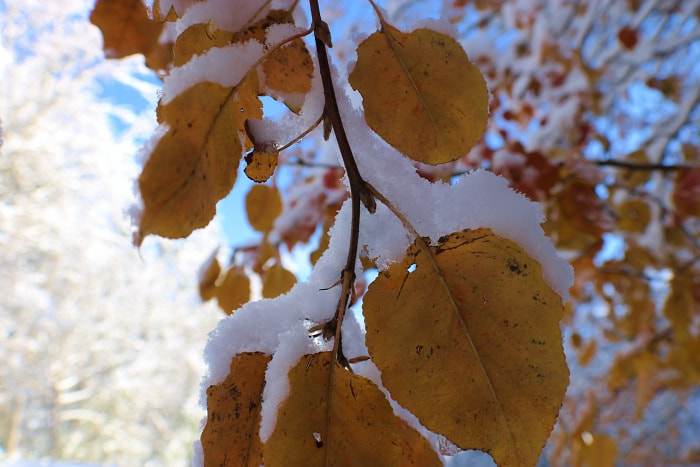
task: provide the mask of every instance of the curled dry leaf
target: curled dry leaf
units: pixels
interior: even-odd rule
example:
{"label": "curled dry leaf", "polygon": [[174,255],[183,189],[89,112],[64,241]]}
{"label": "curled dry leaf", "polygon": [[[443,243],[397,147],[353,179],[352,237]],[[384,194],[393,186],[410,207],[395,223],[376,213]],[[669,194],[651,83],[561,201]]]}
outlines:
{"label": "curled dry leaf", "polygon": [[386,24],[381,31],[376,32],[363,41],[357,49],[358,60],[349,78],[349,84],[362,94],[365,118],[369,126],[387,142],[416,161],[435,165],[453,161],[467,154],[485,132],[488,115],[488,93],[485,81],[478,68],[471,63],[462,47],[451,37],[428,29],[419,29],[406,34]]}
{"label": "curled dry leaf", "polygon": [[205,467],[258,466],[262,464],[262,443],[259,438],[260,414],[262,395],[265,384],[265,372],[271,357],[261,352],[237,354],[232,360],[229,374],[223,382],[210,386],[207,390],[207,420],[201,436]]}
{"label": "curled dry leaf", "polygon": [[535,465],[560,409],[568,382],[568,376],[559,323],[564,311],[561,298],[545,284],[539,264],[513,242],[496,236],[487,229],[454,233],[442,239],[437,246],[422,248],[414,244],[401,262],[393,264],[372,283],[363,300],[369,353],[382,373],[382,381],[397,402],[415,414],[424,426],[444,436],[462,449],[479,449],[488,452],[500,466]]}
{"label": "curled dry leaf", "polygon": [[278,163],[278,152],[274,145],[266,145],[261,149],[255,149],[244,158],[247,164],[244,171],[248,178],[257,183],[262,183],[268,180],[272,175]]}
{"label": "curled dry leaf", "polygon": [[289,398],[280,406],[275,430],[265,444],[263,450],[266,465],[315,466],[387,466],[398,465],[435,466],[442,464],[426,439],[395,415],[385,396],[373,382],[361,376],[349,372],[336,362],[331,362],[331,352],[323,352],[306,356],[289,372],[290,388]]}

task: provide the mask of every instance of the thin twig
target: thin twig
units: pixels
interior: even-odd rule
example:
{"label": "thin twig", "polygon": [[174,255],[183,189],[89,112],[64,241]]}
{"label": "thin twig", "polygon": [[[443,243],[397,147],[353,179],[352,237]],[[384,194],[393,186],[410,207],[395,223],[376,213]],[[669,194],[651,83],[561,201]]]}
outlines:
{"label": "thin twig", "polygon": [[599,166],[609,166],[633,170],[648,171],[673,171],[677,170],[697,168],[696,166],[685,164],[671,164],[653,163],[647,164],[616,160],[608,159],[610,160],[601,160],[595,161],[595,164]]}
{"label": "thin twig", "polygon": [[350,300],[350,294],[355,278],[355,268],[359,239],[360,213],[361,203],[364,203],[368,210],[373,211],[374,201],[366,186],[357,166],[344,128],[335,93],[330,66],[326,49],[326,44],[330,45],[330,34],[328,26],[322,18],[317,0],[310,0],[310,5],[312,16],[312,28],[314,32],[320,74],[322,79],[325,100],[324,113],[330,120],[343,161],[350,186],[351,198],[351,224],[350,241],[346,263],[341,273],[341,281],[342,287],[341,296],[334,318],[327,324],[327,331],[333,331],[334,337],[334,357],[344,366],[349,367],[343,354],[341,339],[341,328],[344,315]]}
{"label": "thin twig", "polygon": [[299,135],[284,145],[277,149],[280,152],[288,148],[302,139],[306,136],[318,126],[323,120],[323,115],[321,115],[311,126]]}

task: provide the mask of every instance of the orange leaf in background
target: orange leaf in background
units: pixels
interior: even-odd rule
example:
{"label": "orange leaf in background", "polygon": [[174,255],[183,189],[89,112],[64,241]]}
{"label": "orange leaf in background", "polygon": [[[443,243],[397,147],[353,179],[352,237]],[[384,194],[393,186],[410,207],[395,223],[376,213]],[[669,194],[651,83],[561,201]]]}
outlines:
{"label": "orange leaf in background", "polygon": [[615,467],[618,453],[617,444],[613,438],[601,433],[597,433],[583,432],[582,439],[579,443],[577,452],[579,465],[590,467]]}
{"label": "orange leaf in background", "polygon": [[104,40],[104,49],[106,58],[120,58],[137,53],[148,55],[157,45],[162,29],[162,25],[149,18],[147,10],[142,0],[98,0],[90,16],[90,21],[101,29]]}
{"label": "orange leaf in background", "polygon": [[359,45],[357,62],[349,77],[349,84],[362,94],[365,118],[370,128],[395,148],[417,161],[435,165],[453,161],[465,155],[483,137],[488,117],[488,92],[485,81],[478,68],[472,64],[460,44],[451,37],[428,29],[419,29],[406,34],[385,23],[381,30],[371,35]]}
{"label": "orange leaf in background", "polygon": [[337,363],[331,363],[331,352],[324,352],[305,356],[289,373],[290,389],[289,398],[280,406],[275,430],[263,447],[265,465],[276,466],[377,466],[414,465],[423,467],[442,465],[436,453],[432,449],[426,439],[395,415],[385,396],[373,382],[361,376],[351,373]]}
{"label": "orange leaf in background", "polygon": [[622,44],[625,48],[629,50],[634,49],[638,42],[639,36],[637,29],[632,28],[628,27],[623,27],[618,33],[618,39]]}
{"label": "orange leaf in background", "polygon": [[282,199],[278,190],[267,185],[254,185],[247,194],[245,202],[247,216],[250,224],[255,230],[265,233],[271,231],[275,221],[282,211]]}
{"label": "orange leaf in background", "polygon": [[646,229],[651,218],[651,210],[648,204],[639,199],[633,199],[624,202],[616,206],[619,218],[618,223],[618,228],[623,231],[638,233],[643,233]]}
{"label": "orange leaf in background", "polygon": [[218,303],[221,309],[229,315],[235,310],[239,308],[250,300],[251,291],[250,286],[250,280],[241,266],[234,266],[228,270],[226,275],[222,283],[216,290],[216,295]]}
{"label": "orange leaf in background", "polygon": [[260,414],[262,395],[265,384],[265,372],[271,356],[256,352],[239,354],[232,359],[229,374],[223,382],[209,387],[207,391],[207,421],[201,436],[202,447],[204,454],[204,466],[209,467],[259,466],[263,463],[262,452],[262,444],[259,437]]}
{"label": "orange leaf in background", "polygon": [[287,292],[296,284],[297,280],[294,274],[279,264],[275,264],[266,271],[264,277],[262,292],[263,298],[274,298]]}
{"label": "orange leaf in background", "polygon": [[673,192],[673,202],[676,208],[676,214],[683,218],[689,216],[700,217],[700,168],[694,168],[690,169],[682,169],[677,172],[675,188]]}
{"label": "orange leaf in background", "polygon": [[202,266],[199,279],[199,289],[200,297],[203,301],[207,301],[215,296],[217,288],[215,284],[221,272],[221,267],[216,257],[216,250],[207,261]]}
{"label": "orange leaf in background", "polygon": [[417,245],[411,247],[402,261],[391,265],[370,285],[363,304],[367,333],[366,341],[371,357],[382,373],[382,382],[397,402],[415,414],[426,428],[441,434],[462,449],[479,449],[488,452],[499,465],[535,465],[556,418],[569,380],[559,323],[564,311],[561,299],[543,280],[540,265],[513,242],[496,236],[487,229],[455,233],[440,240],[439,244],[426,251]]}

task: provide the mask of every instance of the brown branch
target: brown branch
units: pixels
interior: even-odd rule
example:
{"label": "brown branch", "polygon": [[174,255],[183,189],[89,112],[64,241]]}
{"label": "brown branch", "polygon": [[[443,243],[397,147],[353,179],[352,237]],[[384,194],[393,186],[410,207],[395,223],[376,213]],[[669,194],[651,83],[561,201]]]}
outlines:
{"label": "brown branch", "polygon": [[280,152],[290,147],[294,144],[301,140],[317,127],[323,120],[323,115],[321,115],[311,126],[296,137],[280,147],[278,150]]}
{"label": "brown branch", "polygon": [[327,24],[321,17],[318,0],[309,0],[312,17],[312,28],[314,32],[320,74],[322,79],[325,100],[324,113],[330,121],[344,164],[350,186],[351,198],[351,231],[347,259],[341,274],[340,282],[342,286],[341,296],[333,319],[325,326],[324,335],[331,333],[335,336],[333,358],[346,367],[350,367],[342,351],[341,338],[341,327],[345,312],[350,302],[351,291],[355,278],[355,268],[359,239],[360,214],[361,202],[365,205],[370,212],[374,211],[375,203],[357,166],[344,128],[337,101],[326,46],[331,46],[330,32]]}
{"label": "brown branch", "polygon": [[652,163],[650,164],[638,163],[609,159],[607,160],[601,160],[595,161],[595,164],[599,166],[607,166],[627,169],[631,170],[650,171],[671,171],[696,168],[697,166],[682,164],[672,164]]}
{"label": "brown branch", "polygon": [[343,166],[337,164],[308,161],[303,159],[297,158],[296,159],[286,160],[278,162],[280,165],[295,166],[305,167],[309,168],[326,169],[337,169],[344,170]]}

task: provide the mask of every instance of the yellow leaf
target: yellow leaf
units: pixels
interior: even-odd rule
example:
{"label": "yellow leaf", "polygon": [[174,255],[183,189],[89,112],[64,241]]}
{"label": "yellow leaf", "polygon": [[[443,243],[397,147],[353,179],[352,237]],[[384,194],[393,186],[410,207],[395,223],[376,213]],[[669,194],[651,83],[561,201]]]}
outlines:
{"label": "yellow leaf", "polygon": [[215,284],[221,272],[221,268],[216,256],[216,250],[202,267],[199,280],[199,290],[200,296],[203,301],[206,301],[214,297],[216,293],[216,286]]}
{"label": "yellow leaf", "polygon": [[616,442],[610,437],[601,433],[596,433],[584,432],[582,435],[582,440],[580,448],[578,452],[580,465],[591,467],[615,467],[618,453],[618,448]]}
{"label": "yellow leaf", "polygon": [[255,149],[252,153],[246,155],[245,160],[247,165],[244,171],[248,178],[257,183],[262,183],[268,180],[273,174],[278,162],[278,152],[271,147],[270,150],[264,151]]}
{"label": "yellow leaf", "polygon": [[290,396],[280,407],[275,429],[263,448],[265,464],[272,466],[373,466],[413,465],[422,466],[441,465],[439,458],[424,438],[404,422],[396,417],[384,394],[369,380],[346,370],[336,363],[332,365],[330,351],[317,354],[304,356],[290,372]]}
{"label": "yellow leaf", "polygon": [[232,359],[229,376],[221,383],[207,388],[207,421],[202,433],[201,439],[204,456],[204,467],[236,466],[258,466],[262,464],[262,444],[259,437],[260,413],[262,394],[265,384],[264,376],[270,356],[258,352],[238,354]]}
{"label": "yellow leaf", "polygon": [[479,449],[488,452],[499,465],[534,465],[557,417],[568,382],[568,370],[565,360],[559,323],[564,311],[560,297],[544,283],[539,264],[513,242],[496,236],[488,228],[451,234],[427,251],[414,244],[401,262],[389,266],[370,286],[363,304],[367,333],[367,345],[373,360],[382,372],[382,381],[397,402],[415,414],[424,426],[444,436],[462,449]]}
{"label": "yellow leaf", "polygon": [[314,68],[311,56],[304,43],[300,38],[293,41],[272,53],[262,64],[262,69],[265,75],[264,83],[271,89],[284,93],[307,93],[311,90]]}
{"label": "yellow leaf", "polygon": [[463,49],[452,37],[427,29],[419,29],[407,34],[385,24],[383,29],[363,41],[357,49],[358,60],[349,78],[350,85],[362,94],[366,121],[371,128],[390,144],[415,160],[435,165],[453,161],[465,155],[481,139],[486,127],[488,115],[488,93],[484,79],[478,69],[469,60]]}
{"label": "yellow leaf", "polygon": [[250,300],[250,280],[241,266],[235,266],[229,269],[223,281],[216,291],[216,295],[219,306],[223,310],[228,314],[239,308]]}
{"label": "yellow leaf", "polygon": [[266,271],[263,283],[262,294],[264,298],[274,298],[287,292],[295,285],[297,280],[293,273],[278,264],[275,264]]}
{"label": "yellow leaf", "polygon": [[217,29],[210,24],[198,23],[189,27],[179,35],[173,47],[174,63],[175,66],[181,66],[188,62],[193,56],[202,54],[214,47],[223,47],[231,43],[235,35],[235,33]]}
{"label": "yellow leaf", "polygon": [[587,366],[595,356],[597,352],[597,340],[591,339],[586,346],[581,348],[578,353],[578,363],[583,366]]}
{"label": "yellow leaf", "polygon": [[249,223],[254,229],[264,233],[269,231],[273,228],[274,222],[281,213],[283,208],[282,203],[282,199],[278,190],[270,186],[269,185],[254,185],[247,194],[245,203]]}
{"label": "yellow leaf", "polygon": [[162,29],[162,25],[149,18],[145,4],[140,0],[125,1],[121,0],[98,0],[90,16],[90,21],[101,29],[103,35],[105,55],[109,58],[119,58],[138,53],[146,55],[158,45],[158,40]]}
{"label": "yellow leaf", "polygon": [[[646,170],[624,169],[620,169],[620,177],[628,184],[634,187],[637,187],[647,182],[651,178],[652,171]],[[630,162],[642,165],[651,164],[648,156],[644,150],[639,149],[625,156],[625,162]]]}
{"label": "yellow leaf", "polygon": [[638,233],[643,233],[648,225],[651,217],[651,213],[649,205],[643,201],[638,199],[632,199],[624,202],[615,207],[619,215],[618,228],[624,231]]}
{"label": "yellow leaf", "polygon": [[244,119],[261,117],[261,102],[249,91],[251,76],[236,88],[227,88],[208,82],[198,84],[183,92],[166,105],[159,106],[158,113],[159,122],[167,124],[169,130],[158,142],[145,165],[138,181],[144,206],[138,233],[135,240],[138,245],[147,234],[155,234],[170,238],[182,238],[187,236],[195,229],[206,226],[215,214],[217,202],[229,193],[234,184],[242,150],[238,133],[243,130]]}

